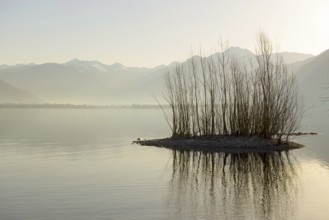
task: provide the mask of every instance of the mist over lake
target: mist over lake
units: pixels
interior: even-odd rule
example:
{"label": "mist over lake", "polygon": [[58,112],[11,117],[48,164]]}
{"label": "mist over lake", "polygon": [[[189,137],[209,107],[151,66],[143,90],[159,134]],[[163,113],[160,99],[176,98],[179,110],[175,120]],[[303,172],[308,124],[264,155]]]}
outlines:
{"label": "mist over lake", "polygon": [[329,1],[320,0],[214,1],[154,1],[150,0],[124,1],[0,0],[0,220],[210,220],[214,219],[241,220],[329,220],[329,47],[328,14]]}
{"label": "mist over lake", "polygon": [[[0,111],[0,187],[2,191],[0,198],[0,219],[29,219],[33,220],[58,219],[213,219],[327,219],[326,211],[329,200],[329,152],[328,148],[329,138],[329,105],[326,85],[328,81],[328,50],[316,56],[289,53],[290,59],[297,62],[288,64],[288,68],[295,71],[305,110],[303,119],[297,131],[318,133],[318,135],[293,137],[292,141],[304,145],[302,149],[279,152],[247,153],[234,153],[173,150],[151,146],[141,146],[131,143],[136,140],[152,139],[170,137],[172,132],[164,113],[170,111],[167,105],[160,109],[150,91],[155,88],[159,95],[161,89],[161,76],[164,70],[173,66],[148,69],[130,68],[128,72],[124,66],[105,66],[107,72],[95,71],[95,62],[84,62],[76,60],[68,64],[5,66],[0,71],[1,106]],[[251,52],[238,48],[229,48],[236,56],[244,57]],[[66,71],[68,65],[71,71],[57,73],[48,70],[49,65]],[[112,95],[125,105],[114,105],[109,102]],[[110,80],[114,80],[104,87],[99,87],[99,82]],[[126,82],[123,77],[134,77]],[[204,60],[211,60],[213,56],[208,56]],[[135,106],[124,104],[136,102]],[[111,71],[115,67],[120,73]],[[154,100],[147,103],[141,100]]]}
{"label": "mist over lake", "polygon": [[273,154],[229,154],[173,151],[161,148],[132,145],[131,141],[137,138],[148,138],[165,137],[171,134],[160,109],[1,109],[0,116],[1,132],[0,153],[1,157],[0,176],[0,186],[2,190],[0,198],[0,216],[4,219],[94,219],[135,219],[211,219],[215,218],[234,219],[306,219],[310,218],[325,219],[329,195],[328,187],[329,181],[328,118],[306,121],[307,126],[319,132],[319,136],[309,136],[298,138],[298,142],[307,145],[303,149]]}

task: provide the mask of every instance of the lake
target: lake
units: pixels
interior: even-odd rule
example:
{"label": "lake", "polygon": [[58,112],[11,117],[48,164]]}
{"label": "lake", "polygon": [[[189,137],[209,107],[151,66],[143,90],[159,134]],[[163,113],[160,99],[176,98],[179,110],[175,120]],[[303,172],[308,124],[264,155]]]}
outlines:
{"label": "lake", "polygon": [[302,127],[307,131],[318,131],[320,135],[295,138],[296,142],[306,145],[304,148],[288,152],[259,154],[235,154],[188,152],[174,151],[162,148],[133,145],[132,141],[138,138],[154,138],[170,136],[170,131],[160,109],[0,109],[0,220],[43,220],[54,219],[58,220],[105,219],[273,219],[329,219],[328,209],[329,199],[329,120],[328,111],[318,110],[319,114],[307,114]]}

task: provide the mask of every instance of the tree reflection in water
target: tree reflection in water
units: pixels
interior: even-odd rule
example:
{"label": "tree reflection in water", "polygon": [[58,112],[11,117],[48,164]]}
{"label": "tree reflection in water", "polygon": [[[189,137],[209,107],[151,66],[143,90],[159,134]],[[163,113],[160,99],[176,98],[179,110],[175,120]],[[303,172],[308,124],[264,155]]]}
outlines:
{"label": "tree reflection in water", "polygon": [[297,192],[299,183],[298,178],[298,161],[288,152],[256,153],[207,153],[188,151],[173,151],[171,190],[170,197],[168,203],[175,211],[171,213],[171,219],[213,219],[217,218],[224,219],[288,219],[293,216],[296,209]]}

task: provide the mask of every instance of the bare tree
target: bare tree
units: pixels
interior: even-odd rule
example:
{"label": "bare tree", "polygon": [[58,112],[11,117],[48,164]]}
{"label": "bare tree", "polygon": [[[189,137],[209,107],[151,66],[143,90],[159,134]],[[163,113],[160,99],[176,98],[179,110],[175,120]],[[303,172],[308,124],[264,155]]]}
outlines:
{"label": "bare tree", "polygon": [[288,141],[289,135],[297,129],[301,120],[302,114],[301,101],[298,94],[296,79],[288,70],[281,57],[273,56],[272,44],[266,34],[260,33],[257,39],[255,62],[247,63],[229,55],[225,46],[221,43],[222,52],[210,57],[194,56],[186,63],[177,64],[173,69],[164,75],[164,95],[171,109],[171,122],[172,135],[188,137],[195,136],[231,135],[250,136],[257,136],[265,138],[277,138],[280,143],[285,135],[285,141]]}

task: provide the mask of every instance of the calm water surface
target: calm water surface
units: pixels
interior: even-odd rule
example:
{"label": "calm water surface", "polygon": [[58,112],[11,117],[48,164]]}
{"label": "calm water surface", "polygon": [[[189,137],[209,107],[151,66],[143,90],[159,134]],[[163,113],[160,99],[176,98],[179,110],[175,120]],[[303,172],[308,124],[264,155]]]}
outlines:
{"label": "calm water surface", "polygon": [[303,149],[288,152],[265,154],[208,154],[197,152],[184,152],[152,147],[144,147],[130,144],[138,137],[145,138],[164,137],[169,136],[170,132],[160,111],[153,109],[142,110],[122,109],[1,109],[0,117],[0,219],[4,220],[91,219],[329,219],[329,137],[329,117],[324,110],[318,120],[308,116],[304,122],[304,129],[320,132],[318,136],[301,137],[295,140],[306,145]]}

